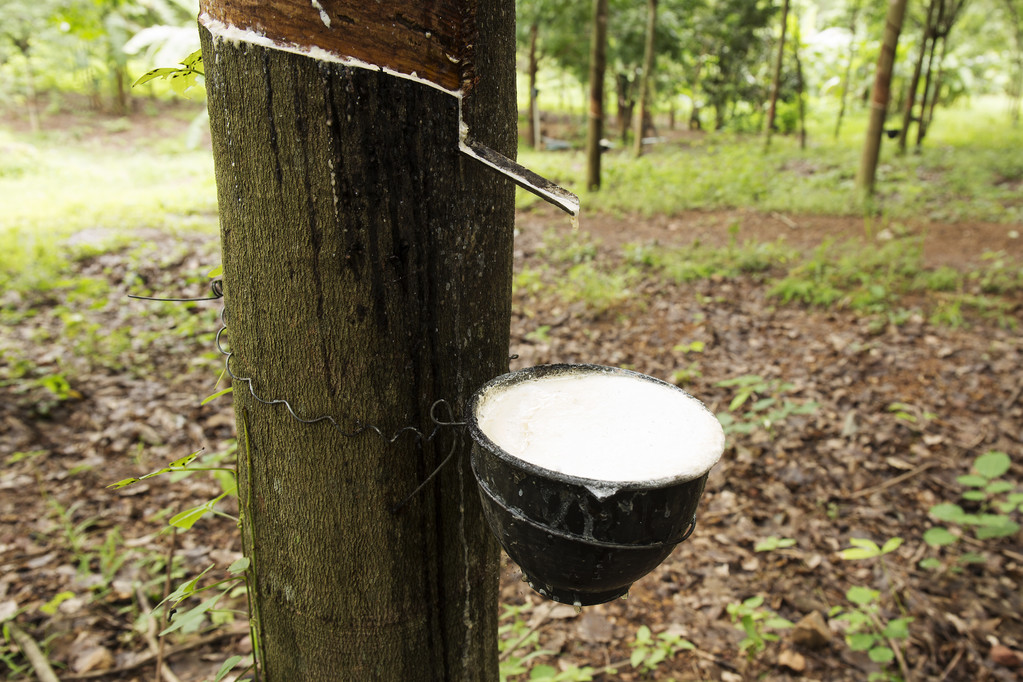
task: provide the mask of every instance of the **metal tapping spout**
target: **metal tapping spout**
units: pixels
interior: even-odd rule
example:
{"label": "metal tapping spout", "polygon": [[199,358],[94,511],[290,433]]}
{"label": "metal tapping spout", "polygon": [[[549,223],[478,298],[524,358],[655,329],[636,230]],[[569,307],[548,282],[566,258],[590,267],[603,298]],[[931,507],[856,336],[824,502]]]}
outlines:
{"label": "metal tapping spout", "polygon": [[510,179],[520,186],[573,216],[577,216],[580,209],[580,201],[577,195],[570,192],[492,149],[476,142],[464,135],[458,144],[461,152],[489,166]]}

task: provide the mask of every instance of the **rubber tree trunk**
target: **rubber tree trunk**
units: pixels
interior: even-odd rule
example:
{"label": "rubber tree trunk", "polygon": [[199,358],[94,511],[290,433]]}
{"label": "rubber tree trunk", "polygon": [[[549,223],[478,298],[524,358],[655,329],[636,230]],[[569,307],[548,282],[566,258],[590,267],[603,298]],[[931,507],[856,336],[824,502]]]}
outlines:
{"label": "rubber tree trunk", "polygon": [[617,104],[616,121],[618,129],[618,136],[622,145],[627,144],[629,131],[633,118],[636,103],[635,82],[638,78],[638,74],[635,70],[631,75],[623,71],[615,74],[616,106]]}
{"label": "rubber tree trunk", "polygon": [[798,116],[800,148],[805,150],[807,139],[806,112],[806,101],[805,84],[801,57],[800,53],[801,41],[801,32],[798,15],[794,21],[794,31],[792,43],[792,50],[796,73]]}
{"label": "rubber tree trunk", "polygon": [[836,121],[834,132],[834,137],[836,140],[840,137],[841,128],[847,105],[850,76],[856,52],[856,36],[857,20],[860,8],[860,1],[856,0],[852,5],[850,9],[849,30],[851,36],[848,57],[846,62],[842,79],[841,89],[840,106]]}
{"label": "rubber tree trunk", "polygon": [[921,99],[921,112],[920,121],[917,132],[916,147],[919,152],[923,141],[929,129],[937,102],[939,98],[942,85],[944,59],[947,52],[947,34],[941,34],[935,39],[941,41],[941,49],[937,59],[937,67],[931,60],[928,65],[928,75],[923,97]]}
{"label": "rubber tree trunk", "polygon": [[[947,53],[948,39],[952,29],[958,19],[968,0],[944,0],[938,16],[927,69],[927,80],[925,84],[924,94],[921,98],[921,113],[916,144],[918,151],[930,127],[936,105],[940,95],[944,73],[944,61]],[[941,43],[941,49],[937,59],[937,67],[934,62],[936,44],[939,39]]]}
{"label": "rubber tree trunk", "polygon": [[890,0],[886,15],[884,36],[875,74],[875,78],[871,94],[869,122],[857,176],[857,185],[866,196],[872,196],[874,192],[877,166],[888,103],[890,99],[890,86],[896,51],[908,0]]}
{"label": "rubber tree trunk", "polygon": [[603,136],[604,102],[604,84],[606,65],[608,10],[608,0],[593,0],[593,14],[594,18],[591,41],[588,123],[586,147],[587,151],[587,188],[592,191],[599,190],[601,182],[601,140]]}
{"label": "rubber tree trunk", "polygon": [[773,70],[771,90],[767,115],[765,144],[769,146],[775,126],[776,110],[779,95],[787,28],[790,0],[784,0],[781,19],[781,32]]}
{"label": "rubber tree trunk", "polygon": [[925,60],[930,42],[934,39],[934,26],[936,10],[940,0],[931,0],[928,6],[928,11],[922,37],[920,48],[908,86],[905,100],[901,127],[898,140],[898,151],[903,154],[906,150],[909,129],[914,119],[913,114],[917,98],[917,94]]}
{"label": "rubber tree trunk", "polygon": [[[220,211],[227,327],[235,376],[234,394],[239,436],[239,493],[245,550],[255,582],[251,591],[265,681],[304,680],[497,680],[498,545],[484,524],[462,428],[443,426],[431,441],[407,432],[387,440],[407,425],[429,435],[435,425],[429,414],[435,401],[445,400],[457,419],[467,398],[484,381],[508,369],[514,186],[459,151],[459,99],[424,83],[248,43],[215,38],[203,27],[202,39]],[[515,151],[514,6],[510,0],[487,0],[478,7],[477,85],[463,103],[464,117],[479,141],[509,156]],[[439,466],[453,447],[454,457],[426,487],[399,510],[393,507]],[[300,418],[331,418],[303,424],[282,403],[266,404],[262,400],[286,400]],[[441,405],[437,421],[453,420]]]}
{"label": "rubber tree trunk", "polygon": [[1023,16],[1021,16],[1022,3],[1017,4],[1016,0],[1004,0],[1003,6],[1010,21],[1010,25],[1013,35],[1014,56],[1013,58],[1014,70],[1010,78],[1010,83],[1008,90],[1010,101],[1009,110],[1010,120],[1014,126],[1018,125],[1020,119],[1021,103],[1023,96]]}
{"label": "rubber tree trunk", "polygon": [[633,152],[636,157],[642,156],[644,129],[647,121],[655,53],[655,37],[657,13],[657,0],[648,0],[648,10],[645,43],[643,67],[639,83],[638,105],[634,125],[634,143]]}

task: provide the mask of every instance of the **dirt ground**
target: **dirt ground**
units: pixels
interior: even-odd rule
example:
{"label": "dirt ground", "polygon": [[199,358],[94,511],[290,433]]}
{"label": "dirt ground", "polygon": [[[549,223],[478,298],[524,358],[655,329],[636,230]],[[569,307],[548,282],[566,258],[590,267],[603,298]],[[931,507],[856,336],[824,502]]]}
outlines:
{"label": "dirt ground", "polygon": [[[863,680],[885,670],[912,680],[1019,680],[1023,675],[1023,548],[1020,536],[976,541],[969,532],[953,548],[934,549],[921,538],[936,522],[927,512],[936,503],[961,501],[961,477],[977,455],[997,449],[1014,458],[1008,478],[1020,489],[1023,458],[1023,342],[1018,331],[979,321],[962,330],[934,327],[918,316],[880,331],[852,312],[778,306],[754,278],[714,279],[681,285],[648,275],[635,285],[628,302],[599,315],[547,292],[518,291],[513,304],[512,368],[555,362],[586,362],[624,366],[668,380],[680,369],[690,369],[686,388],[716,412],[725,411],[735,392],[717,382],[750,374],[791,384],[782,397],[794,404],[817,403],[818,409],[730,439],[725,455],[710,477],[694,534],[622,600],[582,610],[547,603],[522,583],[514,563],[503,568],[502,597],[506,604],[534,604],[526,617],[539,633],[540,663],[599,667],[630,659],[630,643],[639,627],[682,636],[697,646],[643,674],[625,663],[602,680]],[[9,618],[44,647],[63,679],[152,680],[156,625],[141,604],[164,592],[163,566],[169,556],[190,576],[214,562],[224,567],[241,556],[238,535],[230,519],[208,518],[174,548],[160,531],[171,512],[202,503],[220,492],[216,480],[195,474],[185,486],[158,478],[116,491],[103,487],[196,450],[227,451],[235,431],[227,399],[199,408],[197,397],[209,395],[217,362],[194,360],[212,347],[216,302],[200,304],[210,328],[181,346],[137,349],[140,370],[82,372],[67,399],[55,403],[44,389],[0,385],[0,619]],[[645,219],[584,215],[579,235],[597,238],[596,263],[616,263],[624,242],[724,244],[736,222],[739,240],[776,240],[810,249],[826,238],[868,240],[862,219],[718,211]],[[881,624],[904,615],[913,619],[899,657],[886,668],[846,646],[834,608],[849,609],[848,588],[867,586],[881,593],[876,619]],[[1023,257],[1023,243],[1009,234],[1017,225],[920,223],[906,228],[923,235],[928,264],[969,267],[987,250],[1002,250],[1018,263]],[[252,650],[240,619],[208,635],[194,634],[164,646],[165,662],[181,680],[210,679],[227,656]],[[201,268],[208,243],[178,234],[173,257],[152,272],[135,272],[128,254],[110,254],[70,264],[81,275],[106,278],[126,293],[131,274],[172,283]],[[777,632],[780,638],[751,660],[739,651],[743,633],[728,616],[728,606],[760,594],[764,607],[801,626]],[[572,236],[568,221],[556,212],[542,208],[517,217],[516,268],[540,267],[540,246],[551,234]],[[3,331],[3,346],[43,367],[55,365],[67,348],[39,345],[28,325]],[[883,543],[894,536],[905,542],[884,560],[846,561],[837,554],[856,537]],[[148,319],[142,302],[89,313],[109,328]],[[757,553],[754,545],[771,536],[796,540],[787,548]],[[9,309],[52,308],[60,301],[6,301]],[[166,254],[169,238],[152,235],[146,249]],[[960,565],[956,559],[969,550],[979,562]],[[927,557],[940,560],[937,569],[919,566]],[[52,326],[44,313],[29,324]],[[702,341],[699,354],[681,348]],[[1019,299],[1010,315],[1023,318]]]}

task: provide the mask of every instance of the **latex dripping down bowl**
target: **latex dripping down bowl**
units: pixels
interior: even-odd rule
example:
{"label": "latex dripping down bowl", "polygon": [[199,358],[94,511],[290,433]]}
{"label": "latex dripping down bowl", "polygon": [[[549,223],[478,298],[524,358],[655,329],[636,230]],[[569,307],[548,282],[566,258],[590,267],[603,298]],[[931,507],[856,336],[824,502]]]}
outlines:
{"label": "latex dripping down bowl", "polygon": [[[677,387],[648,376],[620,368],[591,365],[558,365],[535,366],[497,377],[480,388],[472,398],[467,411],[468,428],[473,439],[471,464],[480,492],[485,518],[510,558],[517,563],[531,587],[543,596],[560,602],[582,606],[603,603],[627,594],[632,584],[664,561],[677,545],[689,537],[695,527],[697,507],[711,469],[724,447],[724,435],[720,432],[720,447],[703,469],[655,479],[619,481],[573,475],[539,465],[511,454],[481,428],[480,417],[490,400],[526,382],[543,382],[561,377],[590,375],[626,377],[652,383],[683,395],[713,419],[713,428],[720,430],[720,425],[699,401]],[[608,408],[613,411],[631,406],[614,404],[614,396]],[[558,404],[543,406],[542,410],[557,412]],[[635,453],[624,451],[619,456],[630,458]],[[686,443],[678,443],[678,450],[683,452]],[[667,458],[678,453],[665,452]]]}

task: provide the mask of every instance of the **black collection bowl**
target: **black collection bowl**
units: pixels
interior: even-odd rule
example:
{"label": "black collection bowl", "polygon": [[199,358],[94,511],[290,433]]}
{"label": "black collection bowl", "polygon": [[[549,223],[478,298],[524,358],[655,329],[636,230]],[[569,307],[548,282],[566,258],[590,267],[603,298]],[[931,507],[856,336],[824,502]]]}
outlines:
{"label": "black collection bowl", "polygon": [[510,558],[518,564],[532,588],[551,600],[583,606],[606,602],[627,594],[631,585],[661,563],[693,531],[697,507],[710,471],[697,475],[637,482],[617,482],[579,477],[540,467],[509,454],[480,429],[477,412],[487,397],[519,383],[572,374],[599,373],[634,377],[686,393],[675,386],[633,371],[597,365],[546,365],[524,369],[494,378],[473,395],[468,411],[468,427],[473,440],[471,460],[487,521]]}

